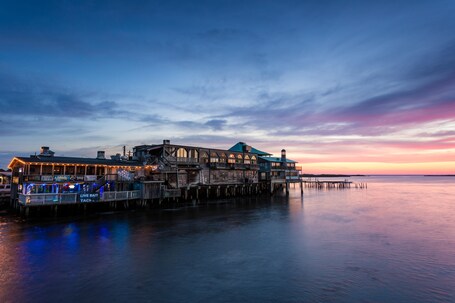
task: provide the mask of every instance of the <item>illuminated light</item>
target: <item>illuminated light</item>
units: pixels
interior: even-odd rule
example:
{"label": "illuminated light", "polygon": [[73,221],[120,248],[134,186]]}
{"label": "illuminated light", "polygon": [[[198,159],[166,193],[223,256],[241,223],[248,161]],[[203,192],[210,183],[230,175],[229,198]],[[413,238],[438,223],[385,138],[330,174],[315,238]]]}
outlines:
{"label": "illuminated light", "polygon": [[25,162],[21,160],[16,157],[14,157],[11,161],[9,165],[8,166],[9,169],[12,169],[12,165],[14,161],[18,161],[20,163],[25,164]]}

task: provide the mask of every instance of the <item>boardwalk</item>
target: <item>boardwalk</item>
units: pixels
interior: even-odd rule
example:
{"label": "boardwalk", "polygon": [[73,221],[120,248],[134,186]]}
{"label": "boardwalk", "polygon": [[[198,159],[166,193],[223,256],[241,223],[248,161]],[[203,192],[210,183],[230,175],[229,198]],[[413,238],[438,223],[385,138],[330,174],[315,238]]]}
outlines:
{"label": "boardwalk", "polygon": [[346,180],[341,181],[321,180],[302,180],[304,187],[308,188],[327,189],[341,189],[354,187],[357,188],[367,188],[367,184],[365,183],[356,183]]}

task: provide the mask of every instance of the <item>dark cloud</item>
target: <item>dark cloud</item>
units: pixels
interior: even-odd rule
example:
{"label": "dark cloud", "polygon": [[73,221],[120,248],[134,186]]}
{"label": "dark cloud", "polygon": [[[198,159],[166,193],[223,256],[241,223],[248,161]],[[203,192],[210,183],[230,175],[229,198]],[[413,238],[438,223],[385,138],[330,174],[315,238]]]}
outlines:
{"label": "dark cloud", "polygon": [[169,121],[161,116],[157,114],[152,114],[142,113],[136,118],[140,121],[145,123],[147,124],[143,127],[150,127],[168,123]]}
{"label": "dark cloud", "polygon": [[[404,73],[403,81],[407,84],[389,92],[383,93],[360,101],[350,100],[340,100],[342,94],[347,88],[339,84],[322,92],[300,93],[273,93],[263,92],[258,95],[253,106],[233,108],[226,116],[219,117],[244,117],[244,126],[256,129],[267,129],[271,135],[279,136],[302,135],[361,135],[372,136],[388,134],[403,130],[403,127],[411,127],[428,122],[443,120],[455,120],[455,55],[448,51],[452,47],[445,47],[435,53],[447,55],[443,57],[435,56],[431,63],[428,59],[423,67],[419,62],[415,62],[408,73]],[[420,70],[423,74],[412,78],[407,75],[416,70]],[[341,102],[322,102],[328,95],[332,101]]]}
{"label": "dark cloud", "polygon": [[119,110],[119,106],[118,102],[102,100],[99,95],[93,93],[89,94],[71,91],[57,86],[53,87],[51,84],[35,83],[33,80],[29,81],[15,79],[14,76],[4,74],[0,76],[0,106],[3,114],[10,115],[18,115],[22,117],[34,117],[38,118],[49,117],[84,118],[99,118],[114,117],[119,115],[123,115],[123,111]]}
{"label": "dark cloud", "polygon": [[427,132],[423,132],[418,134],[417,137],[421,137],[425,138],[429,137],[431,138],[435,137],[440,138],[455,137],[455,130],[445,130],[445,131]]}
{"label": "dark cloud", "polygon": [[356,116],[369,120],[371,116],[376,117],[393,113],[411,111],[415,109],[422,109],[447,105],[455,102],[455,44],[451,44],[447,47],[434,53],[431,60],[427,59],[426,62],[419,61],[414,63],[404,80],[414,80],[404,87],[389,93],[381,94],[376,96],[359,102],[352,106],[344,107],[340,108],[336,113],[342,116]]}
{"label": "dark cloud", "polygon": [[213,119],[208,121],[203,125],[205,125],[209,127],[214,130],[222,130],[225,125],[226,125],[227,121],[222,119]]}
{"label": "dark cloud", "polygon": [[444,82],[445,79],[453,78],[455,71],[455,39],[445,44],[443,47],[435,49],[421,57],[418,61],[414,62],[410,69],[407,72],[405,76],[411,80],[417,81],[421,80],[432,81],[438,81]]}

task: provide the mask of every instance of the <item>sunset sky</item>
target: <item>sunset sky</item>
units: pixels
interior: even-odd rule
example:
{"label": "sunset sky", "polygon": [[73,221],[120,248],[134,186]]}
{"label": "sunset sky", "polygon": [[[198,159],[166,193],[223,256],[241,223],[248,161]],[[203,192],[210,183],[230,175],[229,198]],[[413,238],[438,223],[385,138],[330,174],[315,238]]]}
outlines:
{"label": "sunset sky", "polygon": [[109,154],[120,152],[123,144],[130,150],[134,145],[160,143],[165,138],[176,144],[228,148],[240,140],[276,155],[285,147],[289,157],[300,162],[307,173],[348,173],[387,174],[455,173],[455,1],[133,1],[0,1],[0,168],[5,168],[14,155],[29,155],[39,151],[40,146],[50,146],[57,155],[95,157],[97,150],[105,150]]}

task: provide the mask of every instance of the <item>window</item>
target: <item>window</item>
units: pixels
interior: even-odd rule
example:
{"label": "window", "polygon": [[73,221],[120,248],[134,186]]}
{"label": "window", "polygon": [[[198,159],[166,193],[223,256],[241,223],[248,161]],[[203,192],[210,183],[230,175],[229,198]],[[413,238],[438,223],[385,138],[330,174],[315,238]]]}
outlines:
{"label": "window", "polygon": [[225,163],[227,162],[227,157],[225,153],[221,153],[220,158],[220,162]]}
{"label": "window", "polygon": [[256,164],[257,163],[257,159],[256,156],[253,155],[251,158],[251,164]]}
{"label": "window", "polygon": [[52,166],[50,165],[43,165],[42,168],[42,174],[45,175],[52,175]]}
{"label": "window", "polygon": [[209,157],[207,153],[205,152],[204,151],[201,155],[201,159],[203,163],[208,163],[209,161]]}
{"label": "window", "polygon": [[210,162],[213,163],[219,162],[218,154],[214,152],[211,152],[210,157]]}
{"label": "window", "polygon": [[235,155],[233,154],[229,154],[228,163],[232,163],[231,164],[236,162]]}
{"label": "window", "polygon": [[55,165],[54,168],[53,172],[55,176],[56,175],[62,175],[63,173],[63,166],[61,165]]}
{"label": "window", "polygon": [[96,175],[97,174],[99,176],[104,175],[105,169],[104,167],[97,167]]}
{"label": "window", "polygon": [[279,162],[272,162],[272,167],[277,168],[279,168],[281,165],[281,163]]}
{"label": "window", "polygon": [[245,154],[244,161],[245,164],[250,164],[251,163],[250,158],[251,157],[247,154],[246,156]]}
{"label": "window", "polygon": [[87,175],[95,175],[95,166],[87,166]]}
{"label": "window", "polygon": [[189,157],[194,159],[198,159],[198,151],[193,149],[190,149],[189,152]]}
{"label": "window", "polygon": [[236,163],[243,163],[243,156],[240,154],[237,155]]}
{"label": "window", "polygon": [[84,175],[85,173],[85,166],[77,166],[76,169],[76,174],[79,175]]}
{"label": "window", "polygon": [[187,153],[186,149],[182,148],[179,148],[177,151],[177,157],[182,158],[187,158]]}
{"label": "window", "polygon": [[73,166],[68,166],[67,165],[65,174],[68,175],[74,175],[75,173],[75,167]]}
{"label": "window", "polygon": [[40,173],[40,165],[30,165],[30,170],[29,168],[30,175],[39,175]]}

